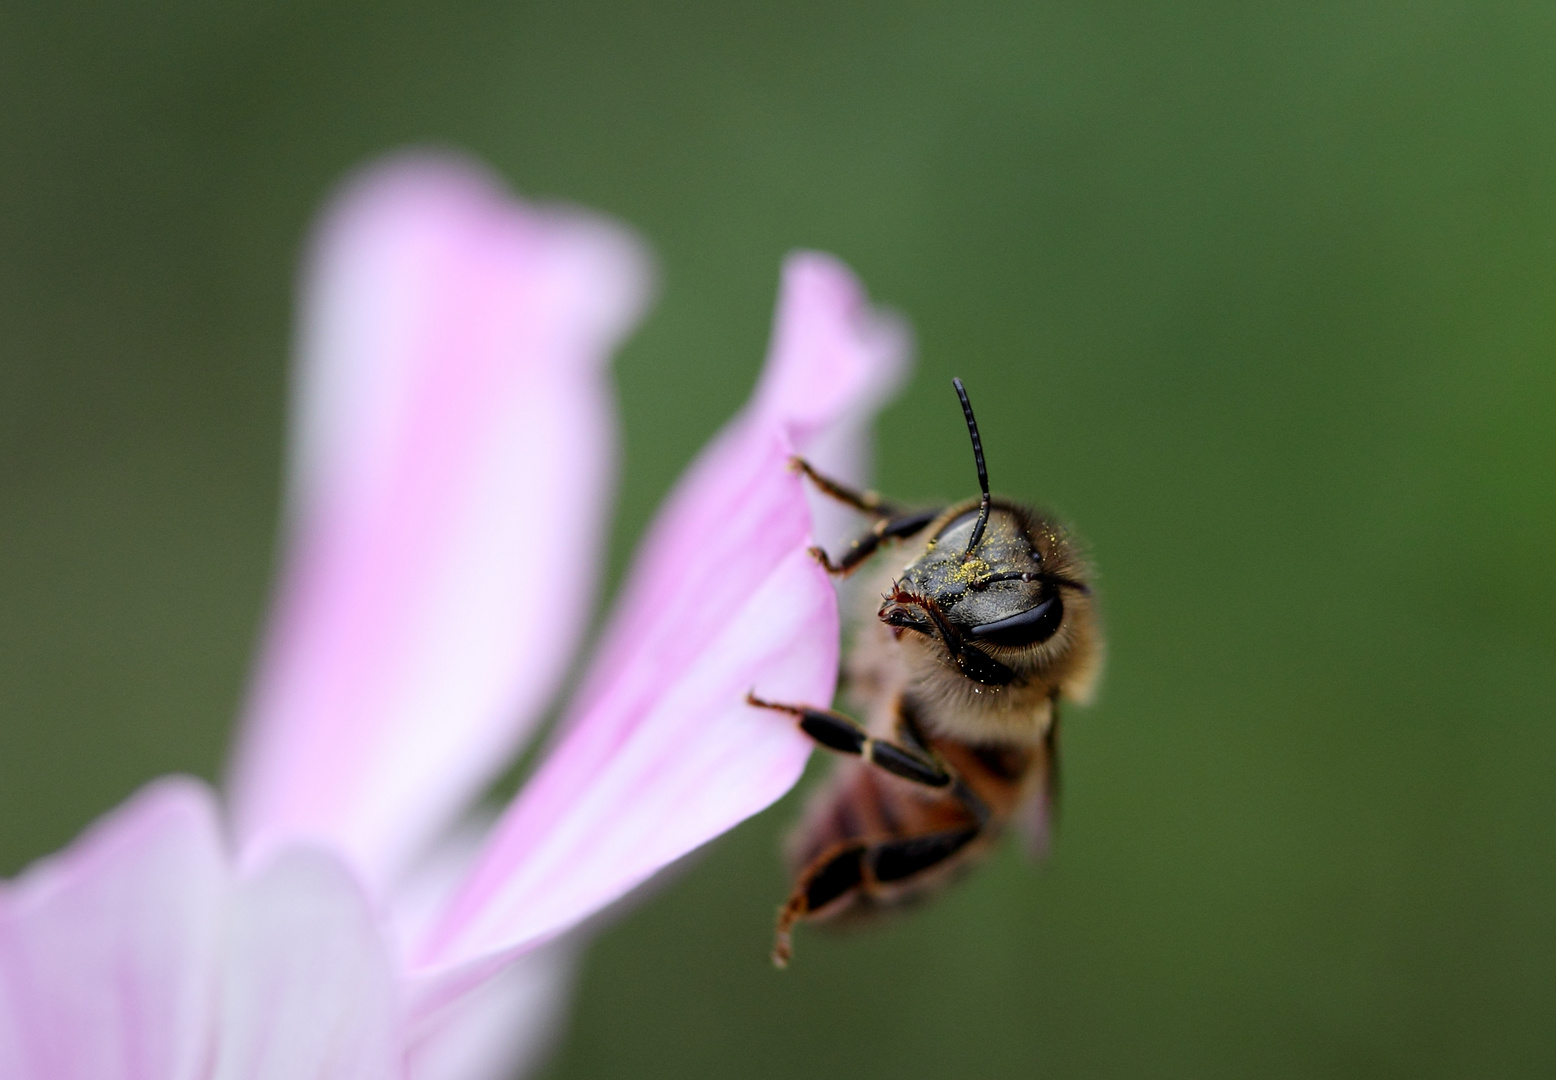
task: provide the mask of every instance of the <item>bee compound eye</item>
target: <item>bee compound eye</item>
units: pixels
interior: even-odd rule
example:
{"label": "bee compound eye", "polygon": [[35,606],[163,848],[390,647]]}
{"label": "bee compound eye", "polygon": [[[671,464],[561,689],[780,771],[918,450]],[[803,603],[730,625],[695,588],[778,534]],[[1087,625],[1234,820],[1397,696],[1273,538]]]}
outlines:
{"label": "bee compound eye", "polygon": [[1021,647],[1037,644],[1047,640],[1055,634],[1063,621],[1064,612],[1062,598],[1056,592],[1032,608],[1004,619],[971,627],[968,632],[972,637],[998,646]]}

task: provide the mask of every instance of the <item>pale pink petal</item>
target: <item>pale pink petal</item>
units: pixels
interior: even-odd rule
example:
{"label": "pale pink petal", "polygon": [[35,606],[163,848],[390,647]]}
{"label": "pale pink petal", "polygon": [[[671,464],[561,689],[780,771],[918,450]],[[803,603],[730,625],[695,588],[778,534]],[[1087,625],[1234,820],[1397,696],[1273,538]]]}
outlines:
{"label": "pale pink petal", "polygon": [[393,960],[361,890],[341,863],[323,851],[285,850],[236,889],[226,931],[214,1080],[388,1080],[403,1075],[399,996]]}
{"label": "pale pink petal", "polygon": [[221,912],[227,882],[212,793],[194,780],[169,779],[152,784],[102,820],[62,853],[38,863],[0,895],[0,1075],[10,1080],[196,1080],[206,1069]]}
{"label": "pale pink petal", "polygon": [[521,952],[591,915],[661,868],[779,798],[798,778],[811,747],[785,718],[745,705],[747,690],[782,700],[829,703],[836,678],[839,629],[832,583],[806,552],[812,530],[800,479],[786,463],[873,392],[880,368],[858,337],[880,329],[857,288],[837,264],[806,257],[790,262],[769,370],[752,405],[715,440],[676,488],[644,544],[576,713],[562,740],[501,822],[482,862],[428,944],[421,960],[435,969],[473,963],[466,972],[430,980],[422,1007],[470,975],[494,970],[492,957]]}
{"label": "pale pink petal", "polygon": [[648,277],[643,252],[624,230],[592,216],[520,204],[468,166],[412,159],[384,165],[352,184],[324,222],[307,279],[289,505],[288,561],[234,764],[233,804],[240,840],[316,838],[345,853],[375,889],[389,879],[501,769],[552,694],[587,620],[599,571],[614,441],[614,416],[605,361],[642,307]]}

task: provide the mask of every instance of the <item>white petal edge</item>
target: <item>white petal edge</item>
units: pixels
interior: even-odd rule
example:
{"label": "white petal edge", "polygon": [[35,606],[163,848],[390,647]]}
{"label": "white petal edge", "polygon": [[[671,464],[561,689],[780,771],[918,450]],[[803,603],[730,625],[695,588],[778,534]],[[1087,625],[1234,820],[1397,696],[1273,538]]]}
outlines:
{"label": "white petal edge", "polygon": [[420,1034],[413,1033],[408,1059],[408,1080],[509,1080],[532,1073],[547,1058],[561,1034],[567,1005],[578,964],[579,945],[569,936],[528,952],[503,968],[501,972],[420,1024]]}
{"label": "white petal edge", "polygon": [[226,926],[213,1080],[395,1080],[403,1075],[400,996],[393,959],[363,892],[341,861],[322,851],[290,849],[278,853],[237,886]]}

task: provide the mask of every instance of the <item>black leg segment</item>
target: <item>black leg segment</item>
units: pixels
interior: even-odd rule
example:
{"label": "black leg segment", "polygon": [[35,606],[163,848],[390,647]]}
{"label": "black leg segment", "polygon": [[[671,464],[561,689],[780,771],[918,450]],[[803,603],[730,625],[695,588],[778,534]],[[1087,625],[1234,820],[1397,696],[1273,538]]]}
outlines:
{"label": "black leg segment", "polygon": [[778,916],[772,959],[776,967],[786,967],[792,957],[792,928],[799,922],[856,895],[871,899],[878,886],[904,883],[954,857],[982,833],[982,826],[971,825],[961,828],[913,836],[844,842],[826,851],[805,870]]}
{"label": "black leg segment", "polygon": [[860,755],[869,740],[864,731],[848,718],[832,712],[812,709],[803,709],[800,714],[800,728],[821,746],[846,754]]}
{"label": "black leg segment", "polygon": [[918,752],[887,742],[872,740],[869,747],[869,761],[886,771],[903,778],[930,787],[944,787],[950,784],[952,777],[930,758]]}
{"label": "black leg segment", "polygon": [[787,713],[798,718],[800,729],[822,746],[841,753],[862,757],[883,770],[927,787],[944,788],[951,786],[955,778],[942,764],[929,754],[871,737],[856,721],[840,713],[803,706],[769,702],[748,694],[746,702],[754,706]]}
{"label": "black leg segment", "polygon": [[863,513],[882,518],[896,516],[900,511],[874,491],[861,492],[819,472],[801,457],[793,457],[790,464],[806,477],[824,494]]}
{"label": "black leg segment", "polygon": [[805,872],[779,913],[771,959],[776,968],[786,967],[792,955],[792,929],[797,922],[858,890],[865,884],[867,845],[859,842],[851,842],[833,848],[816,860]]}
{"label": "black leg segment", "polygon": [[941,510],[908,511],[884,500],[874,491],[861,492],[820,473],[801,457],[791,459],[793,467],[805,475],[823,494],[877,519],[873,527],[853,542],[837,563],[833,563],[828,555],[819,548],[813,548],[812,553],[829,572],[836,575],[846,575],[871,556],[884,541],[911,537],[940,515]]}
{"label": "black leg segment", "polygon": [[979,835],[981,829],[977,827],[968,828],[894,840],[877,845],[870,853],[870,862],[875,880],[882,883],[898,882],[912,877],[937,865],[958,852]]}
{"label": "black leg segment", "polygon": [[829,573],[836,575],[846,575],[850,573],[877,551],[883,542],[910,537],[920,531],[941,514],[939,509],[905,513],[899,516],[882,518],[867,532],[852,542],[839,561],[834,563],[821,548],[812,548],[811,552]]}
{"label": "black leg segment", "polygon": [[859,886],[864,881],[864,864],[866,849],[863,845],[854,845],[833,856],[814,873],[805,883],[805,898],[807,910],[811,912],[820,910]]}

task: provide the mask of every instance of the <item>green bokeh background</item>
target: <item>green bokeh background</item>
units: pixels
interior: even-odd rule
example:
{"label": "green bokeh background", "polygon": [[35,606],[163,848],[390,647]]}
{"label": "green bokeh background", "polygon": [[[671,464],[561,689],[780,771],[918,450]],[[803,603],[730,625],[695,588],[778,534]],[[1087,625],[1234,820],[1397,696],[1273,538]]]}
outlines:
{"label": "green bokeh background", "polygon": [[911,499],[965,494],[972,473],[947,377],[962,373],[978,401],[996,487],[1055,507],[1079,525],[1099,563],[1112,655],[1100,702],[1067,723],[1065,817],[1058,855],[1039,873],[1011,850],[939,903],[862,937],[803,936],[789,973],[766,966],[770,916],[785,883],[773,850],[793,800],[743,826],[599,938],[549,1077],[1110,1076],[1550,1076],[1556,1069],[1556,527],[1556,6],[1541,0],[623,5],[9,2],[0,17],[0,869],[11,874],[161,771],[217,775],[271,576],[295,260],[312,212],[349,168],[405,143],[462,147],[489,161],[522,191],[602,207],[639,227],[662,257],[663,299],[618,363],[629,453],[613,540],[615,570],[678,469],[749,389],[765,342],[780,256],[798,245],[836,251],[917,328],[920,373],[880,426],[880,486]]}

